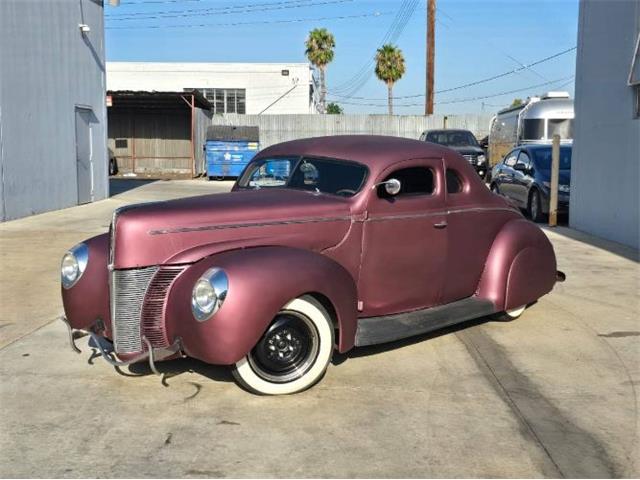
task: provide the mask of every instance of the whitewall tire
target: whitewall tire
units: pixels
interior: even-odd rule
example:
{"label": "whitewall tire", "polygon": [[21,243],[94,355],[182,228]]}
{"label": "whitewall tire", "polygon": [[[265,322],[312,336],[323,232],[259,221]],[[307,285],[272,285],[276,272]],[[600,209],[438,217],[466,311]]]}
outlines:
{"label": "whitewall tire", "polygon": [[292,300],[284,306],[268,327],[265,333],[251,352],[235,364],[232,373],[239,384],[251,392],[266,395],[277,395],[297,393],[314,385],[323,375],[331,360],[334,347],[334,328],[330,316],[322,305],[311,296],[304,296]]}
{"label": "whitewall tire", "polygon": [[514,320],[518,318],[523,314],[527,307],[526,305],[502,312],[496,316],[499,320],[508,321]]}

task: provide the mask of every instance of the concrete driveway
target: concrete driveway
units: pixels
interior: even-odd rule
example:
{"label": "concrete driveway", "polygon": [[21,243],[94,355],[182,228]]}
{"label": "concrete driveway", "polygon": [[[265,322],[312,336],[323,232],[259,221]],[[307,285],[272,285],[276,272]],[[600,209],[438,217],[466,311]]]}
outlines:
{"label": "concrete driveway", "polygon": [[336,358],[322,382],[305,393],[284,397],[257,397],[236,387],[227,370],[188,359],[162,363],[163,380],[142,365],[117,373],[85,346],[80,356],[68,349],[64,325],[52,321],[60,312],[58,261],[65,248],[107,228],[113,208],[126,203],[225,190],[230,185],[197,181],[119,184],[119,194],[106,201],[0,224],[0,342],[0,477],[223,477],[272,476],[287,477],[615,477],[640,475],[636,389],[640,378],[639,266],[637,252],[563,228],[547,231],[568,279],[514,322],[475,321],[440,333],[380,347],[360,349]]}

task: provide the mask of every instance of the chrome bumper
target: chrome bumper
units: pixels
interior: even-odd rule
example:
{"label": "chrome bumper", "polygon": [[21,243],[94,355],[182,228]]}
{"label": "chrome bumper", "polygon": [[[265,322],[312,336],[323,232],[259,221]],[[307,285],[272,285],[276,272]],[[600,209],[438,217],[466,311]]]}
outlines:
{"label": "chrome bumper", "polygon": [[103,358],[110,364],[116,367],[122,367],[141,362],[148,361],[149,367],[155,374],[160,375],[160,373],[155,366],[155,362],[163,360],[182,352],[182,349],[180,337],[176,339],[173,344],[166,348],[153,348],[147,337],[142,337],[142,341],[147,345],[147,351],[140,354],[126,361],[115,360],[111,355],[113,350],[104,346],[105,339],[94,333],[82,330],[77,330],[72,328],[65,316],[61,316],[60,319],[66,326],[68,331],[70,346],[77,353],[82,353],[75,343],[75,339],[87,335],[89,335],[93,341],[94,346],[99,350]]}

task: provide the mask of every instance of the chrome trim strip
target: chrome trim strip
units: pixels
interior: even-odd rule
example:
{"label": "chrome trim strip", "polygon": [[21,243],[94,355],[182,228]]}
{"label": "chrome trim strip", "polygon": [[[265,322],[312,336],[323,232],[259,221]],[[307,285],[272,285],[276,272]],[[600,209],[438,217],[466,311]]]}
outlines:
{"label": "chrome trim strip", "polygon": [[150,230],[148,233],[151,235],[160,235],[174,233],[186,233],[204,231],[242,228],[255,227],[274,226],[296,224],[319,223],[341,221],[351,221],[351,216],[344,216],[342,217],[318,218],[314,218],[290,220],[279,220],[267,222],[262,222],[234,224],[211,225],[196,227],[188,227],[165,229]]}
{"label": "chrome trim strip", "polygon": [[472,207],[470,208],[463,208],[413,214],[397,215],[381,215],[373,217],[369,217],[365,221],[375,221],[390,220],[409,219],[426,218],[438,216],[461,213],[484,212],[503,211],[513,213],[517,215],[521,215],[516,210],[506,207]]}

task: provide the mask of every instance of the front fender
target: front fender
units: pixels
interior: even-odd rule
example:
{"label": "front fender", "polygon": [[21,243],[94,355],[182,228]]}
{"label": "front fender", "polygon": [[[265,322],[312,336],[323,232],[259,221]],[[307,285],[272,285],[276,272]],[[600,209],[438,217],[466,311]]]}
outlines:
{"label": "front fender", "polygon": [[[331,302],[340,332],[339,350],[343,352],[353,347],[357,318],[357,300],[356,287],[352,277],[342,266],[325,256],[311,251],[286,247],[270,246],[235,250],[221,253],[205,258],[187,268],[176,280],[169,294],[166,310],[167,333],[170,339],[180,337],[187,355],[212,364],[233,364],[246,355],[255,345],[279,310],[290,300],[308,293],[320,294]],[[191,293],[196,280],[210,267],[220,267],[227,273],[229,281],[228,294],[222,307],[213,317],[203,322],[196,321],[191,312]]]}
{"label": "front fender", "polygon": [[550,291],[554,286],[556,279],[556,260],[552,245],[542,230],[533,223],[524,219],[511,220],[504,225],[494,240],[476,293],[478,297],[492,301],[498,311],[507,310],[531,303]]}

